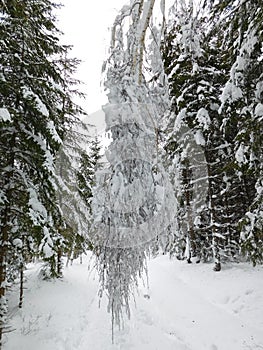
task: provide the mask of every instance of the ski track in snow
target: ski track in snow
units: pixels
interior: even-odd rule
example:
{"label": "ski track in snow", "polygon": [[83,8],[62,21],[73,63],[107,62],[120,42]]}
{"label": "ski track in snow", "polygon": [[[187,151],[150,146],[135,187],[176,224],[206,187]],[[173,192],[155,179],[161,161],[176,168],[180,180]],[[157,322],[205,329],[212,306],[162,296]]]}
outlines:
{"label": "ski track in snow", "polygon": [[115,342],[111,345],[111,320],[107,310],[107,300],[104,296],[99,309],[98,284],[96,273],[88,270],[89,258],[85,259],[81,266],[77,261],[71,267],[65,268],[65,277],[58,281],[41,281],[38,276],[40,265],[30,265],[26,273],[27,278],[23,310],[17,308],[17,294],[14,289],[9,295],[10,311],[10,325],[13,331],[5,335],[5,344],[2,350],[154,350],[263,350],[263,294],[263,265],[255,268],[247,264],[225,265],[220,273],[214,273],[210,264],[188,264],[161,256],[149,262],[150,291],[142,284],[136,297],[136,305],[131,300],[132,310],[131,321],[125,320],[123,330],[115,329]]}

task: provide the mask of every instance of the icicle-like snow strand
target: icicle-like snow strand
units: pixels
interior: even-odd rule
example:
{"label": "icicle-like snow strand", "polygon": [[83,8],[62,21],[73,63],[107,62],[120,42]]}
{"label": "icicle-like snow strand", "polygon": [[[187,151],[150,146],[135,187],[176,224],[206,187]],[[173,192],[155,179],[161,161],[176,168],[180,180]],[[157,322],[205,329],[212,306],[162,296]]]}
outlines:
{"label": "icicle-like snow strand", "polygon": [[[176,211],[175,200],[172,189],[167,176],[158,158],[158,129],[160,120],[167,107],[165,95],[165,86],[158,92],[156,86],[147,83],[144,72],[146,44],[148,39],[147,32],[149,28],[153,12],[154,0],[147,1],[132,1],[130,6],[125,6],[115,20],[113,27],[110,54],[106,64],[106,72],[105,85],[108,91],[108,97],[109,103],[103,107],[106,118],[106,130],[112,133],[112,142],[106,153],[109,164],[107,168],[98,172],[97,176],[92,208],[94,219],[91,236],[97,258],[97,266],[101,280],[100,296],[105,291],[109,298],[108,309],[112,316],[112,325],[122,326],[123,310],[130,317],[130,300],[139,280],[146,271],[146,257],[150,246],[155,239],[173,224]],[[153,64],[150,68],[158,78],[163,77],[162,63],[153,58],[153,45],[151,43],[148,63]],[[155,45],[160,45],[160,40],[152,37]],[[129,20],[127,34],[124,29],[126,20]],[[164,9],[164,0],[161,7]],[[162,85],[166,82],[163,78]],[[159,47],[154,48],[157,52]]]}

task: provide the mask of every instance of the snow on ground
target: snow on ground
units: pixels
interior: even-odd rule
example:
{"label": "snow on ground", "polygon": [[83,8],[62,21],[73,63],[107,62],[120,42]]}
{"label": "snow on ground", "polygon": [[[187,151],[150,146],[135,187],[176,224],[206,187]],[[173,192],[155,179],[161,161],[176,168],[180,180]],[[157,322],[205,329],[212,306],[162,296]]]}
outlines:
{"label": "snow on ground", "polygon": [[40,280],[38,276],[40,265],[29,265],[26,274],[27,278],[25,294],[24,308],[20,311],[15,305],[17,296],[13,292],[9,296],[12,332],[6,334],[6,342],[2,350],[197,350],[263,350],[263,266],[253,267],[245,263],[224,265],[221,272],[214,272],[210,264],[189,264],[175,260],[171,260],[166,256],[161,256],[149,262],[150,291],[141,284],[135,306],[133,302],[131,321],[125,321],[125,329],[115,331],[115,344],[111,345],[111,327],[110,316],[106,311],[107,301],[105,297],[98,309],[98,280],[95,272],[89,270],[90,261],[87,257],[81,266],[76,260],[72,266],[65,269],[65,276],[62,280],[50,282]]}

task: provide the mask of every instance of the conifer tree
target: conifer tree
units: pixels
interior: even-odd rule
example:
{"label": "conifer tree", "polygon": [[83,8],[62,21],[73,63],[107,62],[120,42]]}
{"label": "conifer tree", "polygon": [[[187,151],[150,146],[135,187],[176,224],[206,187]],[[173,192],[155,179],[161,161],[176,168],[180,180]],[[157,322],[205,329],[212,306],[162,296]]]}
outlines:
{"label": "conifer tree", "polygon": [[[262,219],[261,215],[262,199],[261,183],[262,175],[262,133],[257,131],[262,129],[261,116],[262,91],[261,52],[262,24],[260,8],[263,6],[258,2],[204,1],[205,11],[204,19],[197,10],[197,16],[192,20],[193,9],[188,9],[185,1],[178,1],[173,21],[163,46],[163,55],[166,71],[169,77],[173,112],[168,119],[166,129],[166,149],[172,172],[177,175],[182,184],[178,191],[183,205],[179,211],[181,222],[188,221],[188,226],[183,231],[187,230],[189,234],[182,233],[185,241],[190,239],[189,246],[205,259],[212,247],[218,263],[220,256],[229,259],[237,258],[241,250],[255,263],[262,260]],[[203,151],[208,174],[208,188],[206,204],[194,211],[195,220],[190,220],[192,211],[189,205],[199,201],[191,189],[191,168],[189,169],[189,161],[184,144],[190,129]],[[185,126],[185,137],[180,137]],[[215,265],[216,271],[220,264]],[[193,3],[189,2],[191,8]]]}
{"label": "conifer tree", "polygon": [[[68,258],[67,265],[70,260],[72,261],[86,251],[85,243],[90,224],[90,214],[85,202],[79,192],[78,174],[81,157],[84,148],[89,141],[88,131],[86,124],[81,121],[74,124],[67,132],[63,144],[57,155],[55,165],[57,181],[57,189],[56,194],[63,218],[63,222],[59,229],[62,239],[62,245],[60,249],[62,255],[66,255]],[[76,242],[78,242],[78,250],[76,247]]]}
{"label": "conifer tree", "polygon": [[[18,245],[27,246],[32,254],[40,254],[50,261],[54,274],[56,274],[55,256],[59,249],[62,239],[58,229],[62,222],[61,212],[56,199],[56,190],[54,164],[55,156],[63,141],[67,125],[69,125],[81,111],[72,101],[71,93],[73,88],[68,80],[63,78],[64,67],[59,58],[68,50],[59,44],[59,37],[60,33],[56,27],[53,9],[57,6],[48,0],[28,1],[12,0],[0,2],[1,69],[0,76],[0,125],[1,129],[0,152],[1,162],[0,199],[1,236],[0,253],[0,337],[2,343],[2,336],[6,321],[7,307],[6,295],[7,281],[7,272],[11,269]],[[72,73],[75,67],[75,61],[68,59],[67,72]],[[23,253],[19,255],[24,258]]]}
{"label": "conifer tree", "polygon": [[[179,192],[181,196],[180,218],[182,233],[185,238],[185,243],[182,247],[184,250],[186,242],[189,249],[187,256],[190,263],[190,254],[204,260],[213,253],[216,264],[216,269],[220,269],[219,252],[219,238],[223,234],[218,232],[218,227],[222,227],[222,218],[219,214],[222,210],[220,195],[220,180],[223,176],[221,171],[222,151],[220,147],[224,142],[220,132],[219,113],[218,115],[220,90],[224,80],[224,69],[218,57],[219,51],[219,43],[223,32],[218,31],[217,37],[207,25],[206,18],[200,11],[196,10],[192,1],[188,4],[184,1],[179,1],[174,9],[174,17],[170,23],[166,38],[163,45],[163,56],[166,72],[169,78],[170,92],[172,103],[172,112],[167,122],[165,133],[168,137],[165,146],[166,151],[172,165],[170,174],[174,174],[173,168],[177,168],[178,182],[182,184]],[[188,225],[182,226],[185,221]]]}
{"label": "conifer tree", "polygon": [[[100,159],[101,157],[100,152],[101,148],[97,137],[91,141],[79,134],[76,130],[69,138],[67,142],[68,146],[63,150],[57,169],[61,174],[63,186],[59,194],[65,223],[65,227],[62,231],[65,242],[65,252],[68,257],[67,264],[78,257],[82,263],[82,255],[88,249],[92,249],[92,245],[89,238],[89,233],[92,222],[91,201],[93,196],[92,192],[95,185],[95,172],[101,168]],[[79,139],[80,143],[76,142],[72,145],[73,139]],[[83,123],[82,127],[84,131],[86,127]],[[89,151],[85,150],[89,144]],[[81,130],[80,125],[77,129]],[[85,131],[81,134],[85,135]]]}
{"label": "conifer tree", "polygon": [[78,187],[80,195],[85,202],[90,211],[91,209],[92,189],[95,184],[95,172],[101,168],[100,160],[101,158],[100,152],[101,150],[97,135],[94,140],[91,141],[89,147],[89,151],[82,152],[80,159],[80,164],[79,169],[77,174],[78,182]]}
{"label": "conifer tree", "polygon": [[236,194],[234,209],[235,213],[233,219],[237,231],[242,231],[241,238],[241,247],[243,252],[254,264],[262,261],[262,213],[261,209],[262,203],[261,185],[262,181],[262,84],[263,73],[261,61],[262,57],[262,37],[263,33],[262,20],[262,5],[260,1],[238,1],[234,3],[226,1],[220,6],[214,6],[214,13],[221,17],[221,25],[225,30],[224,50],[232,50],[233,59],[228,81],[224,88],[222,96],[221,114],[224,118],[222,125],[226,138],[230,145],[232,157],[230,164],[232,176],[229,176],[232,187]]}

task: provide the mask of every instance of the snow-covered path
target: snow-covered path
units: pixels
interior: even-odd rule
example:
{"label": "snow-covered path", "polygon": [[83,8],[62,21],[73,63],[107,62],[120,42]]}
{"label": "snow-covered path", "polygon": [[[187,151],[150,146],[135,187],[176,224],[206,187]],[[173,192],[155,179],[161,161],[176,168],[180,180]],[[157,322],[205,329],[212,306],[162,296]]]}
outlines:
{"label": "snow-covered path", "polygon": [[[115,344],[111,345],[111,331],[110,316],[106,311],[107,300],[103,299],[100,309],[98,306],[98,283],[95,273],[88,270],[88,261],[80,266],[76,261],[73,266],[66,269],[63,281],[45,282],[38,279],[38,267],[32,265],[27,272],[28,278],[24,309],[11,308],[12,317],[11,325],[15,330],[8,335],[4,350],[142,350],[263,350],[263,266],[254,268],[246,264],[225,266],[220,273],[213,272],[210,264],[187,264],[161,256],[149,262],[150,291],[141,285],[136,301],[132,308],[132,317],[130,321],[125,321],[125,329],[115,331]],[[15,301],[11,293],[10,303],[15,305]]]}

